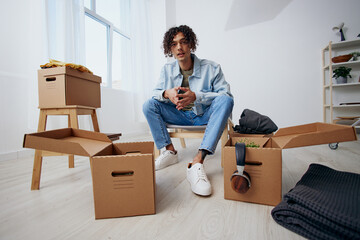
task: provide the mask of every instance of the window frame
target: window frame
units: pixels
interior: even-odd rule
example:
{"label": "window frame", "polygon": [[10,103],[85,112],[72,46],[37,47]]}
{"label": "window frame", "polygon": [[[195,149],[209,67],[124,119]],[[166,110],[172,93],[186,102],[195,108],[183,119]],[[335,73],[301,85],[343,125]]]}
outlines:
{"label": "window frame", "polygon": [[96,13],[96,0],[91,0],[90,7],[91,9],[88,8],[84,6],[84,13],[85,17],[89,17],[98,22],[101,24],[105,25],[107,33],[106,35],[107,39],[107,81],[106,85],[102,85],[104,87],[112,88],[112,60],[113,42],[113,33],[115,32],[131,41],[131,36],[122,31],[118,28],[111,22],[105,18],[100,15]]}

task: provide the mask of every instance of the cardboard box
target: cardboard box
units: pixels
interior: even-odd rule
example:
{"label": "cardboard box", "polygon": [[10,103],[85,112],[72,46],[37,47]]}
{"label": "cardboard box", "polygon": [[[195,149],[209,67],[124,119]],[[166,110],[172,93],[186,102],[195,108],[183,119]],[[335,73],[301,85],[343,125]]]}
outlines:
{"label": "cardboard box", "polygon": [[[357,140],[355,129],[353,127],[340,125],[321,123],[312,123],[303,125],[280,129],[272,136],[260,135],[253,137],[246,136],[232,135],[223,148],[224,154],[224,198],[227,199],[275,206],[281,201],[282,183],[282,149],[323,144],[340,142]],[[234,191],[231,186],[230,178],[236,169],[235,142],[245,139],[260,145],[260,148],[246,148],[245,171],[251,176],[251,187],[245,194],[241,194]]]}
{"label": "cardboard box", "polygon": [[90,160],[92,176],[95,213],[95,219],[130,216],[150,214],[155,214],[155,184],[154,161],[153,153],[154,147],[154,142],[141,142],[113,143],[105,134],[101,133],[69,128],[62,129],[29,134],[24,135],[23,147],[84,156],[89,156]]}
{"label": "cardboard box", "polygon": [[101,77],[89,73],[76,70],[69,67],[54,67],[56,68],[40,69],[38,71],[38,80],[39,102],[39,108],[49,108],[64,107],[72,105],[77,105],[97,108],[101,108],[101,94],[100,89]]}

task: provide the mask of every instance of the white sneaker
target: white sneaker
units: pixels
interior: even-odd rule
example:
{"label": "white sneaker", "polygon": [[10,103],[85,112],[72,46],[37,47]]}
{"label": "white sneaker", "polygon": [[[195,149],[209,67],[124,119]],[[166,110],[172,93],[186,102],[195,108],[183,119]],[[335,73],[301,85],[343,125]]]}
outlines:
{"label": "white sneaker", "polygon": [[178,162],[178,157],[177,153],[174,152],[170,150],[165,150],[165,151],[161,153],[161,154],[155,161],[155,170],[159,170],[166,167],[176,163]]}
{"label": "white sneaker", "polygon": [[203,196],[207,196],[211,195],[211,185],[207,177],[204,169],[203,164],[199,163],[192,165],[192,163],[189,163],[187,170],[187,179],[189,182],[191,186],[191,190],[196,194]]}

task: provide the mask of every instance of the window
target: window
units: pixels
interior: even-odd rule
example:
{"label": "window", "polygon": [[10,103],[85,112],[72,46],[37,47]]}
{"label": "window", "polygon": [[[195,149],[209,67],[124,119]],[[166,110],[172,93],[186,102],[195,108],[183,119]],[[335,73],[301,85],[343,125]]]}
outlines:
{"label": "window", "polygon": [[130,73],[130,63],[131,59],[130,50],[130,40],[126,38],[122,37],[122,35],[116,32],[114,32],[113,37],[113,51],[112,58],[113,56],[112,67],[112,87],[118,89],[123,89],[123,81],[129,81]]}
{"label": "window", "polygon": [[102,86],[104,86],[116,89],[122,89],[124,81],[128,81],[132,77],[130,76],[131,58],[130,43],[131,39],[129,34],[130,28],[130,0],[108,0],[106,1],[84,0],[85,14],[85,40],[86,62],[86,66],[96,74],[102,77]]}
{"label": "window", "polygon": [[108,66],[107,42],[108,44],[107,35],[107,26],[99,22],[95,19],[89,17],[85,17],[85,40],[86,66],[96,74],[102,77],[103,84],[106,84]]}

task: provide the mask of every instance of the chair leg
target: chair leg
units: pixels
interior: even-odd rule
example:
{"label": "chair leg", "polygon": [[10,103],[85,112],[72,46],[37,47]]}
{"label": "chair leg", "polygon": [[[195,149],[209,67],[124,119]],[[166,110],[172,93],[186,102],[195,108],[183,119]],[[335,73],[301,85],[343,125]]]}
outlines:
{"label": "chair leg", "polygon": [[180,138],[180,142],[182,147],[185,148],[186,148],[186,146],[184,138]]}
{"label": "chair leg", "polygon": [[229,121],[226,125],[221,137],[221,166],[223,169],[224,165],[224,153],[223,149],[225,145],[228,140],[229,131],[228,129],[229,125]]}
{"label": "chair leg", "polygon": [[41,109],[40,112],[39,119],[38,128],[38,132],[41,132],[46,130],[47,117],[47,113],[46,110]]}
{"label": "chair leg", "polygon": [[156,149],[158,148],[154,145],[154,158],[155,160],[158,156],[159,158],[160,153],[160,149]]}
{"label": "chair leg", "polygon": [[[180,142],[182,147],[185,148],[186,148],[186,146],[184,138],[180,138]],[[178,129],[174,130],[177,132],[182,132],[182,130]]]}
{"label": "chair leg", "polygon": [[100,132],[99,126],[97,118],[96,109],[94,109],[91,115],[93,126],[95,132]]}
{"label": "chair leg", "polygon": [[[76,109],[71,109],[68,118],[68,126],[73,128],[77,129],[79,128],[78,117]],[[68,162],[69,168],[74,168],[74,154],[73,156],[72,154],[68,156]]]}
{"label": "chair leg", "polygon": [[[42,167],[42,151],[40,150],[35,150],[34,160],[33,167],[32,181],[31,186],[31,190],[39,190],[40,186],[41,173]],[[40,111],[39,118],[38,128],[38,132],[41,132],[46,130],[47,114],[46,110],[41,109]]]}
{"label": "chair leg", "polygon": [[73,128],[78,129],[79,127],[78,121],[78,117],[76,109],[72,109],[70,110],[69,119],[70,127]]}
{"label": "chair leg", "polygon": [[40,150],[35,150],[34,162],[33,169],[32,179],[31,190],[39,190],[40,184],[41,173],[42,163],[42,151]]}

